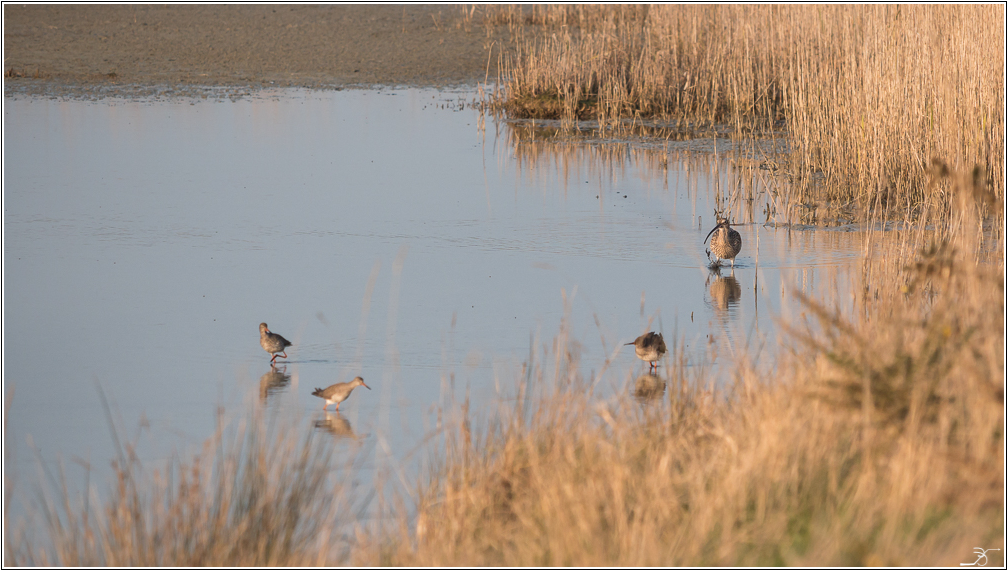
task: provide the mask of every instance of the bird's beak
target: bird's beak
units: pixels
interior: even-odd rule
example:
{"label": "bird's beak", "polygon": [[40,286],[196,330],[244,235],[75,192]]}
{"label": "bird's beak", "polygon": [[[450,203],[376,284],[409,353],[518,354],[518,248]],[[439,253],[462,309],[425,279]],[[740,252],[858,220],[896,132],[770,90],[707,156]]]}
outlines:
{"label": "bird's beak", "polygon": [[363,383],[363,380],[362,382],[362,386],[364,386],[364,387],[369,389],[370,390],[372,389],[367,385]]}
{"label": "bird's beak", "polygon": [[710,236],[711,235],[712,235],[714,231],[720,227],[720,225],[716,225],[715,228],[710,231],[704,241],[704,243],[706,243]]}

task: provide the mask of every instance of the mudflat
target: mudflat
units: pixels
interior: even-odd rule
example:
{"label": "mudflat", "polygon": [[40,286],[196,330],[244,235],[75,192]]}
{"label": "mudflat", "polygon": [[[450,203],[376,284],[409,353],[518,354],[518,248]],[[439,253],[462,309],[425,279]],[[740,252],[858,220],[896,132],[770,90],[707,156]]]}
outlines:
{"label": "mudflat", "polygon": [[439,5],[26,5],[4,4],[4,92],[41,93],[79,89],[106,92],[149,86],[270,86],[337,87],[379,85],[447,86],[472,84],[496,77],[499,51],[512,44],[512,32],[506,27],[483,26],[482,14],[472,7]]}

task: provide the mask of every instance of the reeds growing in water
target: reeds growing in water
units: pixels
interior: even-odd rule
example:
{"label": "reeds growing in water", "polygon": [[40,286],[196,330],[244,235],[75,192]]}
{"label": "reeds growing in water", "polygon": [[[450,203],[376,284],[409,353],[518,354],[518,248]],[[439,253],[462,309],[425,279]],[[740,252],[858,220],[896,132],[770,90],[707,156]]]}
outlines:
{"label": "reeds growing in water", "polygon": [[857,206],[865,217],[871,208],[916,218],[927,208],[951,209],[949,186],[927,187],[927,168],[935,157],[959,171],[979,168],[997,202],[1004,199],[1004,5],[843,6],[568,6],[539,6],[523,12],[513,7],[500,7],[486,16],[493,22],[544,26],[544,32],[519,41],[515,52],[503,54],[496,107],[514,118],[557,119],[569,128],[583,121],[595,121],[603,131],[622,129],[649,118],[689,131],[717,124],[733,126],[737,137],[783,128],[790,144],[785,171],[802,194]]}
{"label": "reeds growing in water", "polygon": [[[60,485],[41,513],[49,536],[41,541],[7,526],[4,562],[10,565],[299,565],[352,563],[374,565],[955,565],[972,562],[975,547],[1004,549],[1004,355],[1003,6],[714,6],[604,7],[535,7],[531,23],[555,26],[557,35],[523,47],[510,63],[504,108],[516,115],[546,113],[572,123],[589,118],[612,128],[624,117],[735,125],[738,131],[785,128],[792,146],[787,168],[799,185],[815,172],[832,200],[859,202],[868,218],[901,211],[909,225],[886,236],[869,233],[855,313],[843,316],[814,299],[802,299],[807,318],[793,321],[772,365],[737,355],[729,383],[689,364],[692,356],[674,342],[662,368],[659,399],[642,403],[627,394],[597,399],[592,389],[618,375],[610,370],[586,374],[563,330],[551,356],[532,357],[518,382],[520,398],[504,404],[490,423],[469,418],[464,404],[443,431],[444,455],[430,466],[396,520],[344,539],[336,530],[352,521],[352,496],[334,480],[330,449],[316,444],[312,430],[302,442],[265,436],[258,419],[232,434],[222,427],[199,454],[147,477],[126,445],[115,467],[116,483],[108,500],[76,503]],[[488,14],[500,25],[524,23],[525,13],[506,6]]]}

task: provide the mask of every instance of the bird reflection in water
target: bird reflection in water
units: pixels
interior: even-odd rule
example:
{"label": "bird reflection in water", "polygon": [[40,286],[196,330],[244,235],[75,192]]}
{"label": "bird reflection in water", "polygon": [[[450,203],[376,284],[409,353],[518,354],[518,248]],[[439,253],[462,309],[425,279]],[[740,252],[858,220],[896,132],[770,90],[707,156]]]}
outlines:
{"label": "bird reflection in water", "polygon": [[742,293],[740,285],[733,274],[726,276],[720,275],[720,268],[716,268],[711,271],[707,279],[711,300],[711,304],[715,311],[719,313],[729,311],[738,305]]}
{"label": "bird reflection in water", "polygon": [[272,366],[269,372],[265,373],[260,380],[260,399],[264,402],[270,397],[280,392],[290,384],[292,378],[286,372],[286,367],[279,368]]}
{"label": "bird reflection in water", "polygon": [[666,387],[666,381],[655,375],[649,374],[643,374],[635,380],[634,395],[642,400],[650,400],[659,398],[664,394]]}
{"label": "bird reflection in water", "polygon": [[334,413],[326,411],[321,419],[315,421],[315,427],[321,430],[325,430],[338,438],[353,438],[356,436],[352,429],[350,422],[341,416],[338,412]]}

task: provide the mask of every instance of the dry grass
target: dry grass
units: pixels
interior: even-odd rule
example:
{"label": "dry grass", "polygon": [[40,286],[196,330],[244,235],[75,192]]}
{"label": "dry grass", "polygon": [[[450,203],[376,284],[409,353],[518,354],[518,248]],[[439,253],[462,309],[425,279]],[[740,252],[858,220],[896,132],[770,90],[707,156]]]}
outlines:
{"label": "dry grass", "polygon": [[[230,431],[223,426],[196,456],[147,474],[129,445],[122,446],[109,499],[71,499],[62,473],[43,505],[44,541],[7,527],[4,562],[11,565],[134,566],[377,564],[402,565],[948,565],[972,561],[974,547],[998,548],[993,563],[1004,562],[1004,353],[1003,6],[779,6],[541,7],[488,10],[490,25],[546,25],[556,36],[525,46],[509,64],[506,107],[511,113],[598,120],[601,132],[625,118],[652,116],[680,122],[672,131],[725,122],[740,132],[786,124],[792,149],[788,166],[797,193],[812,192],[810,174],[819,175],[832,200],[858,202],[874,227],[895,216],[911,224],[896,232],[870,233],[855,314],[841,315],[811,299],[802,300],[808,319],[787,323],[787,340],[771,366],[739,358],[727,383],[690,364],[691,356],[675,345],[662,370],[665,396],[646,405],[628,395],[600,399],[593,390],[617,375],[608,369],[586,377],[578,361],[577,343],[561,331],[551,356],[530,359],[514,400],[488,425],[472,420],[463,404],[444,433],[444,455],[417,484],[416,511],[351,541],[337,531],[354,523],[345,508],[353,500],[333,477],[332,459],[311,430],[301,443],[290,439],[295,430],[267,432],[257,416]],[[539,150],[531,145],[524,160],[535,161]]]}
{"label": "dry grass", "polygon": [[[443,454],[417,484],[415,497],[398,504],[397,518],[359,527],[345,507],[354,500],[333,478],[330,456],[311,430],[301,443],[290,439],[296,430],[265,431],[258,416],[230,431],[222,427],[197,456],[146,477],[129,445],[121,449],[110,499],[70,501],[62,475],[42,514],[49,534],[43,541],[8,529],[4,563],[15,565],[128,566],[337,565],[537,566],[542,565],[955,565],[974,560],[974,547],[996,548],[991,563],[1001,563],[1004,552],[1004,235],[983,230],[984,186],[973,173],[955,173],[934,165],[933,184],[949,183],[956,197],[945,227],[873,234],[866,247],[863,283],[853,314],[844,316],[810,299],[802,300],[807,318],[784,324],[789,332],[773,363],[750,362],[737,346],[732,379],[715,379],[674,341],[661,371],[665,394],[643,403],[622,390],[610,399],[595,391],[620,375],[606,368],[587,377],[578,359],[578,344],[563,325],[549,355],[531,358],[517,385],[517,396],[488,423],[469,418],[467,404],[444,413]],[[345,538],[338,529],[355,528],[354,538]]]}
{"label": "dry grass", "polygon": [[978,166],[997,202],[1004,198],[1004,7],[999,5],[907,6],[661,6],[642,7],[584,6],[502,7],[487,14],[487,21],[500,25],[520,22],[546,26],[550,33],[520,42],[516,53],[501,56],[503,90],[494,103],[515,118],[560,119],[567,129],[587,120],[596,121],[602,132],[654,117],[683,130],[730,124],[738,136],[785,126],[791,148],[787,164],[791,182],[798,190],[797,202],[807,202],[814,191],[831,200],[859,205],[866,218],[867,207],[878,206],[890,212],[907,211],[915,218],[926,208],[951,209],[949,186],[927,187],[927,169],[934,157],[961,171]]}
{"label": "dry grass", "polygon": [[[810,299],[802,300],[808,320],[789,324],[788,344],[768,371],[739,358],[734,379],[722,390],[677,347],[662,371],[669,390],[660,405],[642,406],[628,396],[602,401],[591,390],[611,372],[585,378],[563,330],[551,361],[530,361],[515,402],[502,408],[498,420],[480,432],[463,413],[446,437],[446,455],[418,490],[419,507],[414,526],[404,517],[397,536],[366,539],[353,554],[360,564],[520,566],[557,565],[950,565],[972,561],[975,546],[1004,549],[1004,287],[1002,263],[977,262],[972,227],[978,221],[977,207],[964,199],[963,230],[925,238],[922,250],[908,230],[902,244],[919,252],[908,267],[895,249],[866,257],[867,284],[853,316],[841,316]],[[956,185],[965,196],[973,189]]]}
{"label": "dry grass", "polygon": [[48,534],[41,543],[29,530],[30,523],[8,528],[4,559],[6,565],[29,566],[303,566],[339,562],[346,557],[347,543],[340,540],[338,527],[352,521],[349,516],[339,516],[350,505],[339,480],[335,482],[330,448],[317,441],[316,432],[310,430],[301,442],[296,441],[298,430],[265,427],[261,409],[246,421],[228,428],[221,422],[217,433],[204,444],[202,452],[149,474],[136,457],[134,444],[124,444],[114,465],[115,480],[106,500],[100,500],[94,489],[86,490],[86,496],[73,500],[62,468],[55,478],[50,475],[50,490],[41,490],[41,515]]}

